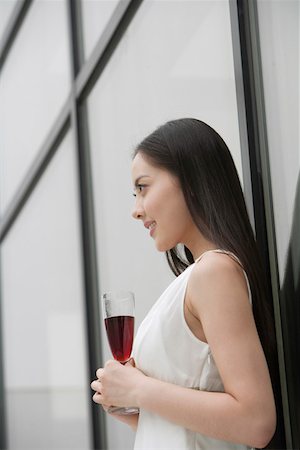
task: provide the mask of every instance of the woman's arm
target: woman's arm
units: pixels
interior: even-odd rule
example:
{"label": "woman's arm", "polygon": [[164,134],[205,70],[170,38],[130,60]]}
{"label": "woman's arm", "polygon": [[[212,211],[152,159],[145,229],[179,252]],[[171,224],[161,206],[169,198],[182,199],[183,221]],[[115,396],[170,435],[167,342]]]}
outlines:
{"label": "woman's arm", "polygon": [[276,420],[275,408],[269,373],[257,333],[247,292],[247,288],[242,271],[227,256],[214,254],[206,257],[205,264],[197,264],[190,277],[187,295],[194,314],[198,317],[210,347],[224,385],[225,393],[198,391],[163,382],[146,376],[133,367],[123,366],[113,361],[109,362],[104,369],[100,369],[97,373],[101,380],[99,403],[103,402],[120,406],[133,405],[158,414],[167,419],[191,430],[219,439],[261,448],[267,445],[274,432]]}

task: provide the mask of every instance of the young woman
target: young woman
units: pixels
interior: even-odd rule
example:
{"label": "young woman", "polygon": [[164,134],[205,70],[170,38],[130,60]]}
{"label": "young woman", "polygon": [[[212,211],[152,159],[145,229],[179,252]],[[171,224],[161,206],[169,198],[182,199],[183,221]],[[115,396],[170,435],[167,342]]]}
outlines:
{"label": "young woman", "polygon": [[180,119],[166,123],[144,139],[135,151],[132,168],[136,200],[133,216],[147,228],[158,250],[166,252],[169,265],[177,277],[156,302],[142,323],[135,338],[133,353],[135,363],[123,365],[115,361],[110,361],[97,371],[97,379],[90,384],[95,392],[93,400],[101,405],[138,406],[141,414],[133,416],[116,416],[136,429],[135,449],[140,450],[167,449],[245,449],[249,447],[265,447],[274,434],[276,422],[275,405],[266,356],[272,343],[268,325],[270,320],[265,298],[258,253],[237,172],[228,148],[220,136],[208,125],[196,119]]}

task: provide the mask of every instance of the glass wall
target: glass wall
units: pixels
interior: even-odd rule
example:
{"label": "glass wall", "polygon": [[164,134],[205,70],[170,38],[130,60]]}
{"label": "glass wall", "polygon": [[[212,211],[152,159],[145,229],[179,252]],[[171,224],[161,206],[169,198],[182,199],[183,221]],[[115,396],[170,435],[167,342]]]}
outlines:
{"label": "glass wall", "polygon": [[[183,117],[195,117],[205,121],[217,129],[230,147],[242,180],[241,154],[229,9],[229,2],[187,2],[169,1],[149,1],[142,3],[88,98],[89,124],[94,188],[100,291],[119,289],[133,290],[136,295],[136,322],[137,326],[156,299],[173,277],[167,265],[164,255],[158,253],[141,223],[135,223],[131,216],[134,200],[132,196],[133,189],[130,176],[131,154],[135,145],[148,133],[167,120]],[[132,448],[133,433],[123,425],[108,417],[108,438],[109,448]],[[105,359],[112,357],[106,346]],[[103,342],[107,340],[102,326]]]}
{"label": "glass wall", "polygon": [[81,4],[82,12],[83,36],[84,51],[85,59],[88,59],[96,44],[99,39],[104,31],[110,20],[120,0],[103,0],[99,1],[87,0],[83,0]]}
{"label": "glass wall", "polygon": [[19,32],[1,71],[0,92],[0,121],[1,125],[0,142],[0,215],[4,212],[27,172],[52,125],[67,98],[70,88],[70,56],[67,25],[68,27],[66,1],[34,1],[30,7]]}
{"label": "glass wall", "polygon": [[77,167],[71,135],[69,133],[55,155],[49,167],[6,238],[1,249],[2,275],[2,315],[5,387],[7,410],[8,440],[9,448],[16,450],[33,449],[88,449],[90,442],[89,427],[87,370],[83,294],[77,183],[76,175]]}
{"label": "glass wall", "polygon": [[299,109],[300,103],[300,6],[299,0],[277,1],[265,1],[259,0],[258,5],[259,26],[267,127],[274,214],[280,288],[280,302],[288,393],[293,444],[293,448],[299,448],[300,442],[300,384],[297,366],[300,349],[300,196],[300,143],[299,139],[300,119]]}

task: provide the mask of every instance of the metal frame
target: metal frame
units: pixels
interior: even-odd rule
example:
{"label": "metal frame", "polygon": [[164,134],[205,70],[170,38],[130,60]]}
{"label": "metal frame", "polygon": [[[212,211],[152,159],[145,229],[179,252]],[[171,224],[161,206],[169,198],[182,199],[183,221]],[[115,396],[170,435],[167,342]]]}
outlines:
{"label": "metal frame", "polygon": [[[82,249],[85,286],[87,334],[88,349],[88,371],[87,378],[91,381],[95,376],[95,368],[102,366],[101,343],[101,335],[99,327],[98,286],[96,243],[91,172],[90,149],[88,138],[88,130],[87,126],[81,126],[87,124],[86,111],[85,107],[80,121],[75,89],[73,83],[71,91],[71,118],[72,130],[74,137],[74,144],[77,154],[79,183],[80,187],[81,228],[82,232]],[[81,16],[81,3],[68,0],[68,11],[70,44],[70,59],[72,70],[72,79],[76,79],[84,60],[82,27]],[[99,449],[107,449],[107,444],[105,418],[102,409],[91,403],[92,408],[90,412],[91,435],[93,436],[93,447]],[[90,395],[90,391],[86,395]]]}
{"label": "metal frame", "polygon": [[229,0],[230,16],[233,53],[234,67],[237,102],[239,129],[241,148],[243,179],[243,191],[251,224],[255,233],[255,225],[254,212],[253,197],[251,177],[251,173],[249,155],[249,151],[246,114],[245,106],[244,77],[242,68],[241,53],[240,36],[238,19],[237,4],[235,0]]}

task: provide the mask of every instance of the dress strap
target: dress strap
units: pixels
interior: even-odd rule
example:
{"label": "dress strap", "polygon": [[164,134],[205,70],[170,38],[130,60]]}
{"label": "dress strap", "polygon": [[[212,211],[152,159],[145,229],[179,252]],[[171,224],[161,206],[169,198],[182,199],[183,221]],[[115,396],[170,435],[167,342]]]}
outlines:
{"label": "dress strap", "polygon": [[195,260],[195,264],[199,262],[202,258],[205,255],[212,252],[219,253],[227,254],[229,256],[233,259],[239,264],[243,271],[247,286],[248,290],[249,299],[251,304],[252,304],[252,297],[249,280],[247,275],[240,260],[239,259],[235,254],[229,251],[222,249],[212,249],[204,252]]}
{"label": "dress strap", "polygon": [[226,254],[231,257],[243,268],[243,267],[240,260],[239,259],[235,254],[227,250],[221,249],[212,249],[204,252],[195,260],[195,263],[199,262],[202,258],[202,257],[208,253],[214,252],[217,253],[221,253]]}

